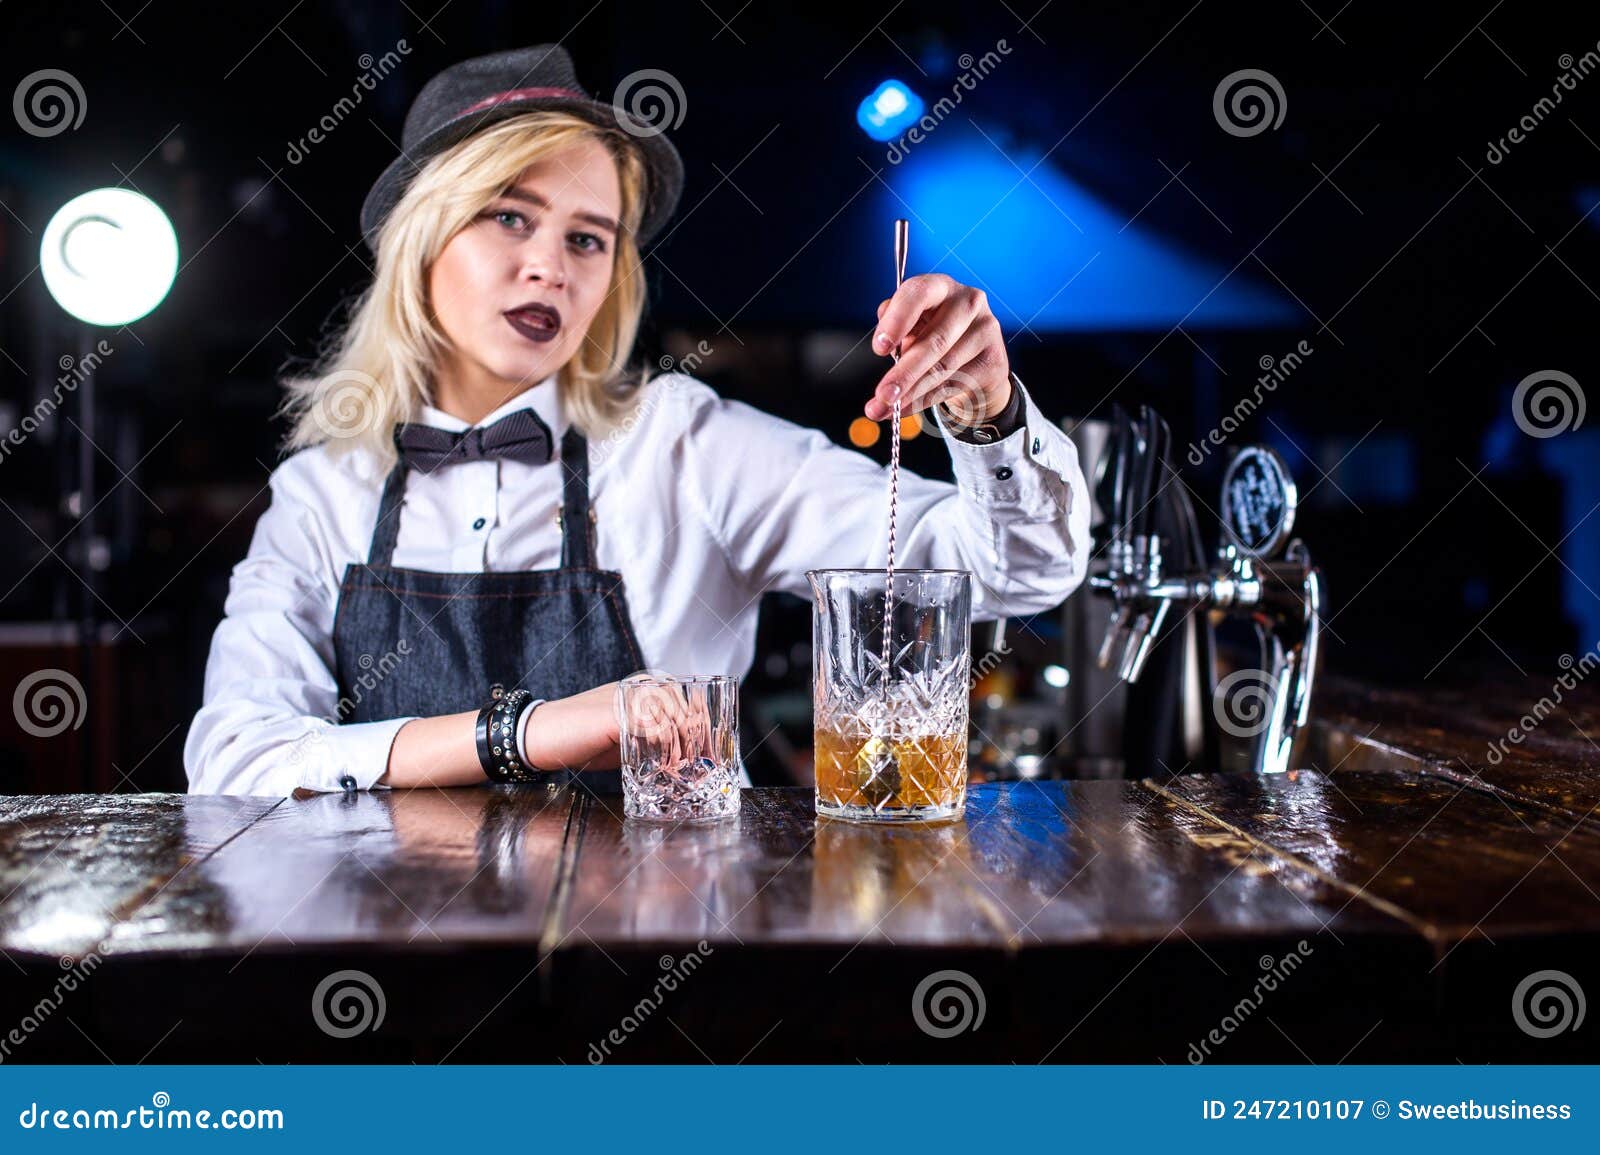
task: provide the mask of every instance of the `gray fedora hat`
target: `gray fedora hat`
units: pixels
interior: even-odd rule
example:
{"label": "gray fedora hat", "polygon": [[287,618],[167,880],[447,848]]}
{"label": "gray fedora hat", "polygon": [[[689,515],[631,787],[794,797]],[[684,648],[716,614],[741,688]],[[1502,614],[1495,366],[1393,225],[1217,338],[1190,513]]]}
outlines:
{"label": "gray fedora hat", "polygon": [[660,129],[613,104],[593,98],[578,84],[569,54],[558,44],[542,44],[469,59],[446,68],[428,81],[409,108],[402,133],[402,155],[385,168],[366,196],[361,213],[361,228],[368,247],[375,251],[379,227],[399,201],[409,181],[429,159],[488,126],[531,111],[550,109],[569,111],[602,126],[622,129],[637,141],[648,173],[648,190],[636,241],[642,246],[654,237],[673,213],[682,192],[683,168],[679,153]]}

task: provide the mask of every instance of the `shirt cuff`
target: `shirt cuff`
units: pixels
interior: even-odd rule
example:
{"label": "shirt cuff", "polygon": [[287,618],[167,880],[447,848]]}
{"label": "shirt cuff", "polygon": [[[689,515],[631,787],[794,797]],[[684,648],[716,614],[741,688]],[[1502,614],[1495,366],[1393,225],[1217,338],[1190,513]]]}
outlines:
{"label": "shirt cuff", "polygon": [[1071,479],[1077,476],[1077,450],[1065,432],[1043,415],[1014,373],[1011,380],[1023,415],[1020,427],[988,445],[969,442],[950,436],[941,416],[936,418],[945,431],[955,477],[961,491],[986,506],[1018,507],[1042,518],[1059,514]]}
{"label": "shirt cuff", "polygon": [[308,734],[295,743],[291,759],[300,762],[298,786],[315,792],[329,792],[389,789],[376,783],[387,771],[390,751],[399,729],[414,717],[403,717],[375,722],[325,726]]}
{"label": "shirt cuff", "polygon": [[1013,374],[1011,380],[1012,386],[1007,404],[1002,411],[990,420],[973,427],[955,427],[950,431],[958,440],[976,444],[986,444],[1009,435],[1023,426],[1024,410],[1020,385]]}

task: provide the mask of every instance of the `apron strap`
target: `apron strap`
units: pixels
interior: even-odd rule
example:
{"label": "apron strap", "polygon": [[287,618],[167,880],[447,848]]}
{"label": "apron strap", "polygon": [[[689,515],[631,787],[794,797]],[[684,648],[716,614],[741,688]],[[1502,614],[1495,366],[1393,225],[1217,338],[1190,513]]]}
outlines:
{"label": "apron strap", "polygon": [[562,438],[560,460],[563,471],[562,543],[562,568],[595,568],[593,532],[589,499],[587,440],[575,426],[570,426]]}
{"label": "apron strap", "polygon": [[400,511],[403,501],[408,469],[402,459],[391,470],[386,480],[380,503],[377,519],[369,548],[368,565],[388,567],[391,563],[399,529]]}

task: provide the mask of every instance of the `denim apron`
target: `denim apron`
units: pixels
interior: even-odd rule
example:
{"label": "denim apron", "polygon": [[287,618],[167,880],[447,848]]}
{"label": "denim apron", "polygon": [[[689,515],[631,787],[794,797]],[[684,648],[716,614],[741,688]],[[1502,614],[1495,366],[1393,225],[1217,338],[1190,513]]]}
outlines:
{"label": "denim apron", "polygon": [[[392,566],[408,469],[402,459],[387,476],[366,564],[349,563],[343,576],[334,625],[334,645],[341,702],[349,702],[340,722],[368,722],[408,716],[424,717],[481,709],[494,682],[530,690],[536,698],[559,699],[629,675],[645,666],[627,610],[621,574],[596,568],[594,553],[594,523],[589,501],[587,441],[571,426],[561,441],[559,461],[563,474],[561,566],[554,570],[458,573],[423,571]],[[621,776],[615,770],[564,774],[598,792],[619,793]]]}

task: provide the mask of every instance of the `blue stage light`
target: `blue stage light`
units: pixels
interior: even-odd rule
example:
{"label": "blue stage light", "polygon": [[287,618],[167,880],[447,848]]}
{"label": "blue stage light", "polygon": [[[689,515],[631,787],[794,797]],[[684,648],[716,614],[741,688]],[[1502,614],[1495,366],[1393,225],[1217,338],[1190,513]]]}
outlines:
{"label": "blue stage light", "polygon": [[923,115],[925,104],[919,96],[900,81],[891,79],[885,81],[862,101],[857,110],[857,121],[870,138],[877,141],[894,140]]}
{"label": "blue stage light", "polygon": [[[1149,226],[1136,205],[1113,205],[1058,168],[1061,152],[1046,158],[1038,146],[1018,143],[1002,154],[992,131],[987,136],[953,116],[908,149],[895,171],[894,188],[880,190],[883,216],[913,214],[912,254],[924,254],[915,271],[947,273],[959,281],[984,287],[998,317],[1010,330],[1038,332],[1133,330],[1216,330],[1303,325],[1308,317],[1274,287],[1252,278],[1241,260],[1230,267]],[[862,290],[876,304],[876,283]]]}

